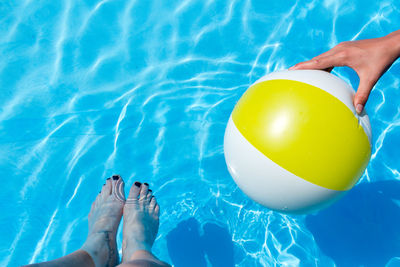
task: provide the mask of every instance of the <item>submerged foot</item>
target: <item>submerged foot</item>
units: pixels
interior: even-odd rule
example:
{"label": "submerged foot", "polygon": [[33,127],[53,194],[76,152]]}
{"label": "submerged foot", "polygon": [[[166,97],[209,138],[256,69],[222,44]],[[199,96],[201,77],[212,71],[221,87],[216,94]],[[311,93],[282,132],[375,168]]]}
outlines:
{"label": "submerged foot", "polygon": [[92,207],[88,217],[89,225],[89,233],[87,239],[82,247],[82,249],[89,253],[93,260],[96,267],[101,266],[114,266],[118,264],[119,260],[116,242],[116,233],[121,220],[123,208],[125,200],[123,188],[124,187],[124,183],[121,177],[115,174],[112,178],[108,178],[101,191],[92,205]]}
{"label": "submerged foot", "polygon": [[123,231],[122,260],[124,262],[131,260],[134,253],[139,250],[145,250],[150,252],[158,231],[159,221],[159,207],[154,196],[152,196],[152,192],[147,183],[142,184],[138,182],[135,182],[131,189],[123,211],[124,216]]}

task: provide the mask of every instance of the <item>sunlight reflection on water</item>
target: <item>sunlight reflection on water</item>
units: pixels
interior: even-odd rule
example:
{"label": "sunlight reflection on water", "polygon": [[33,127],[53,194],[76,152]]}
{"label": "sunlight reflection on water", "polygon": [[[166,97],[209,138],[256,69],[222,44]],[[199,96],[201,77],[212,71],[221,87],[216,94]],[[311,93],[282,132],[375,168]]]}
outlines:
{"label": "sunlight reflection on water", "polygon": [[[62,1],[32,1],[0,2],[0,79],[2,104],[0,108],[0,166],[5,185],[0,195],[2,206],[1,216],[0,266],[12,266],[55,258],[79,248],[87,235],[87,215],[92,201],[105,178],[115,173],[121,174],[129,187],[135,180],[148,181],[154,189],[162,208],[160,232],[153,250],[160,258],[172,263],[166,238],[180,223],[192,218],[199,223],[199,237],[208,236],[200,231],[208,223],[213,223],[228,233],[233,243],[233,261],[238,266],[333,266],[337,256],[330,247],[320,245],[321,233],[306,225],[304,216],[292,217],[269,211],[251,201],[239,191],[227,172],[223,156],[223,138],[225,126],[234,105],[246,88],[265,73],[285,68],[323,52],[342,41],[377,37],[398,29],[400,8],[394,1],[236,1],[135,1],[109,0],[80,2]],[[399,97],[399,64],[395,64],[376,86],[367,105],[373,129],[374,145],[372,160],[361,182],[365,184],[386,180],[394,182],[398,180],[400,159],[398,155],[400,113],[395,99]],[[356,87],[358,81],[355,73],[345,68],[333,71]],[[207,256],[201,255],[210,266],[214,259],[209,248]],[[352,211],[362,218],[366,209]],[[121,233],[117,239],[121,245]]]}

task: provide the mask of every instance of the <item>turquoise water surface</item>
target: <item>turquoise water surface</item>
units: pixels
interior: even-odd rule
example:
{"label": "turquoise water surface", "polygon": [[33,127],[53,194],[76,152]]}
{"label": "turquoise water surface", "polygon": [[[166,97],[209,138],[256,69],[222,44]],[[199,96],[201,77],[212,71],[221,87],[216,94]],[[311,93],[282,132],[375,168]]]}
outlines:
{"label": "turquoise water surface", "polygon": [[[121,174],[129,187],[136,180],[149,182],[158,198],[161,208],[160,231],[153,250],[158,257],[177,266],[400,266],[400,138],[400,115],[399,108],[400,64],[396,64],[383,76],[372,93],[367,106],[373,130],[373,155],[366,172],[358,185],[335,205],[317,214],[305,216],[290,216],[271,211],[251,201],[237,187],[227,171],[223,155],[223,139],[225,127],[235,103],[250,84],[267,73],[285,68],[323,52],[342,41],[379,37],[398,29],[400,22],[400,3],[396,1],[355,0],[295,1],[205,1],[197,0],[169,1],[156,0],[48,1],[0,1],[0,171],[3,185],[0,191],[0,266],[13,266],[53,259],[80,248],[87,235],[87,216],[91,204],[106,178],[115,173]],[[333,71],[357,88],[358,79],[354,72],[345,67]]]}

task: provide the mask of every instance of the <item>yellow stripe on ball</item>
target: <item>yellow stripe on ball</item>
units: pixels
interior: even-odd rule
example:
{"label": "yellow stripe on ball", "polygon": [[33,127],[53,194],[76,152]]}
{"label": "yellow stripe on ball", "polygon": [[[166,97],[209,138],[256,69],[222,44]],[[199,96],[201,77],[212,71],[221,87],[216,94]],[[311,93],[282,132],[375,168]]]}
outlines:
{"label": "yellow stripe on ball", "polygon": [[256,84],[247,90],[234,109],[232,117],[234,123],[242,135],[255,147],[267,157],[290,172],[314,184],[333,190],[348,190],[356,183],[368,163],[371,152],[371,147],[364,129],[360,126],[357,118],[348,107],[335,97],[319,88],[302,82],[281,79],[265,81]]}

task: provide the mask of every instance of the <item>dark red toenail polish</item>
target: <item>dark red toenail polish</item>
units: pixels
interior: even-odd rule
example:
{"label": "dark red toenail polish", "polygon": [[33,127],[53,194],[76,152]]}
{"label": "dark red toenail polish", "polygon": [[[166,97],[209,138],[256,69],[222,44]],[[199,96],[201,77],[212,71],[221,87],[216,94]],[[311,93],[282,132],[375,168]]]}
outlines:
{"label": "dark red toenail polish", "polygon": [[142,183],[138,182],[133,183],[136,185],[134,186],[140,187],[142,185],[140,184]]}
{"label": "dark red toenail polish", "polygon": [[149,184],[148,183],[144,183],[144,185],[149,186]]}
{"label": "dark red toenail polish", "polygon": [[110,180],[110,178],[105,179],[108,180]]}
{"label": "dark red toenail polish", "polygon": [[150,189],[147,191],[152,192],[152,190]]}
{"label": "dark red toenail polish", "polygon": [[105,186],[105,184],[102,185]]}
{"label": "dark red toenail polish", "polygon": [[120,176],[114,175],[112,176],[113,180],[118,180],[120,178],[118,177]]}

